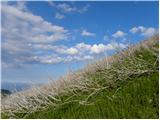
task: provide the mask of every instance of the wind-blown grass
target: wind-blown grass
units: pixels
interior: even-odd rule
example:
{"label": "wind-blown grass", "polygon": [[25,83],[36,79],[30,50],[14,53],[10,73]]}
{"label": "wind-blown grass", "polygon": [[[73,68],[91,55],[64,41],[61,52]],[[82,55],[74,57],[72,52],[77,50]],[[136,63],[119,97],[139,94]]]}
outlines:
{"label": "wind-blown grass", "polygon": [[130,47],[128,50],[119,52],[119,53],[111,57],[107,58],[88,66],[83,70],[75,73],[71,73],[57,81],[53,82],[53,83],[43,87],[34,88],[31,90],[26,91],[11,95],[2,102],[2,118],[158,118],[158,81],[159,75],[158,70],[159,66],[158,63],[159,61],[158,56],[159,56],[158,51],[159,47],[158,42],[158,36],[154,36],[148,40],[141,43],[135,46]]}

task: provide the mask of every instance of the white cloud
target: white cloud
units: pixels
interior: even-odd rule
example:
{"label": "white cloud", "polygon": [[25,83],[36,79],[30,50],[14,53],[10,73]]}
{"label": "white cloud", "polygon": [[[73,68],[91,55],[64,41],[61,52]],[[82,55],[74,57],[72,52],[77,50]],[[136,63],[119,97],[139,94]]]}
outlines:
{"label": "white cloud", "polygon": [[[27,41],[36,42],[53,42],[59,40],[66,40],[68,37],[68,30],[67,30],[60,26],[54,25],[53,24],[46,21],[41,17],[33,14],[32,13],[20,10],[13,6],[9,5],[3,5],[2,3],[2,30],[8,32],[3,34],[5,35],[6,34],[10,36],[12,33],[12,35],[13,36],[22,37],[26,39],[27,37]],[[14,32],[10,31],[10,29],[15,30]],[[49,35],[46,33],[50,32],[51,34]],[[15,35],[13,35],[13,34],[17,34]]]}
{"label": "white cloud", "polygon": [[94,59],[94,57],[90,55],[86,55],[82,58],[85,60],[89,60]]}
{"label": "white cloud", "polygon": [[3,51],[2,57],[2,61],[4,66],[6,66],[5,64],[13,63],[11,64],[14,64],[9,66],[20,65],[27,63],[31,63],[35,61],[34,60],[32,56],[36,54],[41,52],[43,50],[39,50],[31,51],[36,48],[31,48],[33,44],[45,43],[46,44],[50,43],[54,43],[55,41],[66,40],[68,39],[69,35],[70,34],[68,30],[61,26],[58,26],[46,21],[40,16],[35,15],[27,10],[26,9],[25,3],[21,2],[19,2],[16,4],[12,5],[7,2],[2,2],[1,10],[2,20],[2,53]]}
{"label": "white cloud", "polygon": [[82,30],[82,31],[81,35],[84,36],[93,37],[97,34],[89,32],[86,30]]}
{"label": "white cloud", "polygon": [[145,27],[141,26],[139,26],[138,29],[142,32],[143,32],[147,29]]}
{"label": "white cloud", "polygon": [[[68,47],[64,46],[44,45],[38,47],[43,48],[46,50],[53,50],[53,54],[55,50],[56,51],[56,55],[40,56],[39,59],[37,59],[40,63],[55,64],[55,63],[64,62],[79,61],[90,60],[95,59],[93,58],[97,56],[96,55],[106,52],[114,50],[117,48],[123,49],[127,47],[127,45],[120,43],[116,43],[108,44],[106,45],[101,43],[99,44],[94,44],[92,45],[83,43],[79,43],[74,46]],[[63,56],[64,55],[66,56]]]}
{"label": "white cloud", "polygon": [[16,1],[16,6],[14,6],[18,9],[23,10],[28,10],[26,6],[26,1]]}
{"label": "white cloud", "polygon": [[56,19],[63,19],[65,16],[59,13],[56,13],[55,16]]}
{"label": "white cloud", "polygon": [[127,34],[122,31],[119,30],[111,36],[115,37],[113,38],[120,38],[125,36]]}
{"label": "white cloud", "polygon": [[104,44],[94,44],[91,48],[91,53],[98,54],[109,51],[113,50],[117,50],[115,49],[118,48],[123,49],[127,47],[128,46],[122,43],[115,43],[117,42],[110,44],[112,43],[110,43],[106,45]]}
{"label": "white cloud", "polygon": [[113,42],[115,43],[111,43],[104,45],[106,44],[99,43],[101,44],[93,44],[93,45],[82,43],[77,43],[76,45],[69,47],[61,45],[55,46],[57,45],[42,44],[38,44],[34,45],[34,48],[37,49],[45,51],[49,51],[53,53],[53,55],[41,56],[36,57],[36,60],[40,62],[41,63],[45,63],[52,64],[62,62],[80,61],[92,59],[97,55],[102,53],[114,50],[118,48],[123,49],[127,47],[127,45],[121,43],[117,43]]}
{"label": "white cloud", "polygon": [[67,48],[66,53],[70,54],[73,55],[74,55],[78,53],[78,50],[75,48],[72,47],[68,49]]}
{"label": "white cloud", "polygon": [[75,7],[71,7],[69,4],[63,3],[62,4],[58,4],[57,7],[62,10],[66,12],[72,12],[76,11],[76,8]]}
{"label": "white cloud", "polygon": [[54,64],[63,62],[63,63],[75,61],[81,61],[94,59],[95,58],[91,55],[82,55],[84,56],[78,55],[70,56],[70,55],[63,57],[62,57],[55,55],[46,55],[44,56],[34,56],[34,59],[38,62],[44,64]]}
{"label": "white cloud", "polygon": [[130,29],[130,32],[134,34],[135,33],[139,32],[143,32],[147,29],[146,28],[142,26],[137,26],[139,27],[134,27]]}
{"label": "white cloud", "polygon": [[64,61],[62,62],[68,62],[75,61],[79,61],[90,60],[94,59],[94,57],[90,55],[86,55],[80,56],[82,55],[77,55],[75,56],[68,56],[62,60]]}
{"label": "white cloud", "polygon": [[91,48],[91,52],[94,53],[98,54],[105,51],[106,50],[106,46],[102,44],[96,45],[95,43]]}
{"label": "white cloud", "polygon": [[87,11],[89,10],[87,9],[91,6],[88,4],[86,5],[81,7],[81,9],[79,6],[79,8],[74,5],[75,4],[63,3],[58,3],[50,1],[49,2],[48,1],[49,5],[58,9],[62,12],[67,13],[83,13]]}
{"label": "white cloud", "polygon": [[142,34],[143,36],[148,37],[149,37],[157,33],[157,30],[154,28],[150,27],[150,28],[145,29],[144,33],[143,31]]}
{"label": "white cloud", "polygon": [[143,26],[137,26],[139,27],[134,27],[131,29],[130,30],[131,33],[135,34],[136,33],[140,33],[142,36],[149,37],[159,32],[158,31],[156,28],[150,27],[147,28]]}
{"label": "white cloud", "polygon": [[48,64],[54,64],[62,62],[62,58],[56,55],[46,55],[44,56],[34,56],[34,57],[36,60],[37,61],[41,63]]}
{"label": "white cloud", "polygon": [[[81,54],[81,55],[93,53],[91,54],[99,54],[107,51],[114,50],[116,49],[114,48],[118,48],[116,47],[123,49],[127,47],[128,46],[122,43],[118,43],[114,42],[115,43],[111,43],[104,45],[106,44],[99,43],[101,44],[93,44],[93,45],[82,43],[78,43],[74,46],[71,47],[61,46],[61,49],[60,46],[54,46],[54,50],[59,53],[62,54],[68,54],[72,55]],[[48,46],[47,48],[49,48]]]}
{"label": "white cloud", "polygon": [[91,49],[91,45],[90,45],[83,43],[79,43],[76,45],[76,49],[77,48],[82,51],[83,50],[90,50]]}
{"label": "white cloud", "polygon": [[139,29],[136,27],[132,27],[134,28],[130,29],[130,32],[134,34],[135,33],[137,33]]}
{"label": "white cloud", "polygon": [[113,47],[111,48],[117,50],[126,48],[128,45],[126,44],[114,42],[113,42],[109,45]]}

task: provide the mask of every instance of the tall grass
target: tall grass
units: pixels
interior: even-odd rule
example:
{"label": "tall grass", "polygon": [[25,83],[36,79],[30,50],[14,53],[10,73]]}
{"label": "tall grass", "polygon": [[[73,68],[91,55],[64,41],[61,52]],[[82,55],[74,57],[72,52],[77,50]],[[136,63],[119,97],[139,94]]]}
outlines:
{"label": "tall grass", "polygon": [[[55,109],[51,106],[47,109],[40,112],[35,112],[25,117],[28,118],[74,118],[82,118],[80,119],[86,118],[90,119],[97,118],[127,118],[158,118],[158,100],[157,96],[158,96],[157,90],[158,92],[158,87],[156,87],[158,83],[158,73],[152,73],[154,74],[147,76],[149,77],[143,76],[142,76],[129,82],[125,85],[120,85],[122,86],[117,89],[108,90],[106,89],[102,90],[100,93],[95,95],[89,100],[90,104],[79,104],[79,102],[78,101],[72,102],[65,104],[60,105]],[[81,99],[85,98],[85,96],[81,95]],[[77,99],[76,97],[73,99]]]}
{"label": "tall grass", "polygon": [[[135,46],[128,48],[128,50],[119,52],[117,54],[107,58],[105,58],[93,64],[89,65],[84,69],[75,73],[69,73],[67,76],[63,77],[59,80],[53,82],[46,86],[40,87],[34,87],[30,90],[14,94],[2,100],[2,117],[5,118],[61,118],[129,118],[157,118],[157,111],[158,107],[149,104],[144,100],[150,101],[150,103],[158,104],[157,100],[158,100],[157,88],[158,86],[157,82],[158,76],[158,69],[159,65],[158,52],[159,47],[158,44],[158,36],[154,36],[148,40],[141,43]],[[144,111],[147,109],[147,112]]]}

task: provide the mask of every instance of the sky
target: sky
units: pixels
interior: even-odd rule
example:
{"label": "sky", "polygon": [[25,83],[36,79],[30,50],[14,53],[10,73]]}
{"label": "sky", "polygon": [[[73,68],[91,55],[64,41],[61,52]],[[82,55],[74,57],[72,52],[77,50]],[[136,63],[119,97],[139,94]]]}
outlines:
{"label": "sky", "polygon": [[140,2],[136,1],[128,2],[111,2],[104,1],[86,2],[82,1],[76,2],[60,2],[46,1],[42,2],[24,1],[5,2],[3,1],[1,5],[1,47],[2,55],[1,59],[2,65],[2,82],[23,83],[46,83],[51,80],[55,80],[60,76],[67,73],[68,71],[72,71],[80,69],[86,65],[105,56],[113,55],[117,50],[127,49],[131,44],[135,44],[158,33],[158,1],[150,2]]}

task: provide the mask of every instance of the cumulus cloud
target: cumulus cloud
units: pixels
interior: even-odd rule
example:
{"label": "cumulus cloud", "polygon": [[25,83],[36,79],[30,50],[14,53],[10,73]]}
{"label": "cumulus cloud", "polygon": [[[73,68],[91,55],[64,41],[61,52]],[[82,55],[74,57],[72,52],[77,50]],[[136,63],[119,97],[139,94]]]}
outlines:
{"label": "cumulus cloud", "polygon": [[[48,42],[52,42],[60,40],[66,40],[68,37],[68,30],[60,26],[54,25],[53,24],[46,21],[41,17],[39,16],[37,16],[29,12],[27,12],[20,10],[13,6],[9,5],[2,5],[2,32],[4,32],[3,35],[8,36],[14,36],[27,39],[27,41],[36,42],[44,42],[44,43]],[[11,28],[14,31],[10,31]],[[47,34],[50,33],[50,35]]]}
{"label": "cumulus cloud", "polygon": [[142,26],[137,26],[139,27],[134,27],[130,29],[130,32],[134,34],[138,32],[143,32],[147,29],[146,28]]}
{"label": "cumulus cloud", "polygon": [[95,43],[91,48],[91,52],[93,53],[97,53],[97,54],[105,51],[106,50],[106,46],[102,44],[96,45]]}
{"label": "cumulus cloud", "polygon": [[133,33],[133,34],[138,32],[140,30],[136,27],[132,27],[134,28],[130,29],[130,32]]}
{"label": "cumulus cloud", "polygon": [[119,30],[111,36],[115,37],[113,38],[120,38],[125,36],[127,34],[122,31]]}
{"label": "cumulus cloud", "polygon": [[74,55],[78,53],[78,50],[75,48],[72,47],[68,49],[67,48],[66,53],[70,54],[73,55]]}
{"label": "cumulus cloud", "polygon": [[57,13],[55,15],[56,20],[57,19],[63,19],[65,16],[63,14]]}
{"label": "cumulus cloud", "polygon": [[139,26],[138,29],[142,32],[143,32],[147,29],[145,27],[141,26]]}
{"label": "cumulus cloud", "polygon": [[137,26],[139,27],[134,27],[130,29],[130,31],[132,34],[139,33],[143,36],[145,37],[149,37],[159,32],[158,31],[156,28],[150,27],[147,28],[143,26]]}
{"label": "cumulus cloud", "polygon": [[90,55],[77,55],[75,56],[68,56],[65,58],[63,58],[63,62],[67,62],[78,61],[90,60],[94,59],[94,56]]}
{"label": "cumulus cloud", "polygon": [[62,45],[58,45],[41,44],[37,44],[33,46],[33,48],[41,50],[43,50],[43,52],[48,51],[49,51],[54,55],[37,56],[35,60],[39,61],[41,63],[55,64],[56,63],[62,62],[79,61],[93,59],[96,55],[110,51],[114,50],[118,48],[123,49],[127,47],[127,45],[120,43],[115,43],[117,42],[106,44],[106,45],[101,43],[99,44],[94,44],[92,45],[88,44],[81,42],[83,43],[77,43],[76,45],[69,47]]}
{"label": "cumulus cloud", "polygon": [[119,44],[115,42],[116,43],[112,43],[106,44],[107,45],[101,43],[99,44],[93,44],[93,45],[82,43],[77,43],[76,45],[69,47],[62,45],[57,45],[59,46],[54,45],[40,44],[34,45],[34,48],[48,51],[51,50],[53,52],[55,52],[59,54],[63,54],[74,55],[81,54],[82,56],[82,53],[88,54],[92,53],[93,54],[98,54],[108,51],[113,50],[117,47],[123,48],[122,49],[126,47],[126,45],[121,43]]}
{"label": "cumulus cloud", "polygon": [[79,51],[83,51],[87,52],[87,51],[92,54],[100,54],[104,52],[109,52],[107,51],[115,50],[116,47],[118,47],[122,49],[126,48],[128,46],[122,43],[118,44],[119,43],[110,44],[112,43],[105,44],[99,43],[101,44],[93,44],[93,45],[82,43],[80,43],[75,46],[78,50],[79,48]]}
{"label": "cumulus cloud", "polygon": [[142,34],[144,36],[149,37],[157,33],[157,30],[154,28],[150,27],[150,28],[145,29],[144,33],[143,31]]}
{"label": "cumulus cloud", "polygon": [[82,36],[93,37],[97,34],[89,32],[86,30],[82,30],[81,34]]}
{"label": "cumulus cloud", "polygon": [[27,11],[28,10],[26,6],[26,1],[17,1],[15,5],[16,8],[18,9]]}
{"label": "cumulus cloud", "polygon": [[38,56],[33,56],[33,59],[38,62],[40,63],[47,64],[54,64],[58,63],[62,61],[62,58],[54,54],[50,55]]}
{"label": "cumulus cloud", "polygon": [[112,42],[110,45],[114,48],[113,49],[117,50],[126,48],[128,45],[123,43]]}
{"label": "cumulus cloud", "polygon": [[91,49],[91,45],[83,43],[78,43],[76,46],[77,49],[82,50],[90,50]]}
{"label": "cumulus cloud", "polygon": [[118,49],[123,49],[127,47],[127,45],[122,43],[118,43],[114,42],[115,43],[110,43],[106,45],[102,44],[94,44],[91,48],[91,53],[100,54],[100,53],[104,53],[104,52]]}
{"label": "cumulus cloud", "polygon": [[75,61],[79,61],[90,60],[94,58],[92,55],[73,55],[75,56],[70,55],[63,57],[55,55],[47,55],[43,56],[34,56],[33,58],[38,62],[44,64],[56,64],[61,62],[65,63]]}
{"label": "cumulus cloud", "polygon": [[[30,48],[32,44],[45,43],[52,43],[56,41],[65,40],[67,40],[70,34],[68,30],[61,26],[55,25],[47,21],[46,21],[40,16],[35,15],[27,10],[26,3],[22,2],[18,1],[20,2],[14,2],[17,4],[9,4],[9,2],[2,2],[1,10],[2,20],[2,31],[1,29],[2,35],[2,53],[3,51],[2,60],[4,62],[11,62],[16,65],[17,64],[23,64],[26,62],[32,62],[32,56],[38,51],[32,51],[33,48]],[[4,64],[6,67],[5,63]]]}
{"label": "cumulus cloud", "polygon": [[[55,46],[49,45],[43,44],[45,45],[40,45],[37,47],[46,50],[52,50],[52,53],[56,53],[51,55],[38,56],[34,56],[34,60],[35,60],[40,63],[47,64],[54,64],[62,62],[82,61],[87,60],[91,60],[93,59],[99,54],[114,50],[118,48],[119,49],[123,49],[127,47],[128,46],[122,43],[118,43],[114,42],[115,43],[111,43],[104,45],[106,44],[99,43],[101,44],[93,44],[93,45],[82,43],[78,43],[75,45],[70,47],[64,46]],[[66,54],[65,55],[65,56],[62,55]]]}

